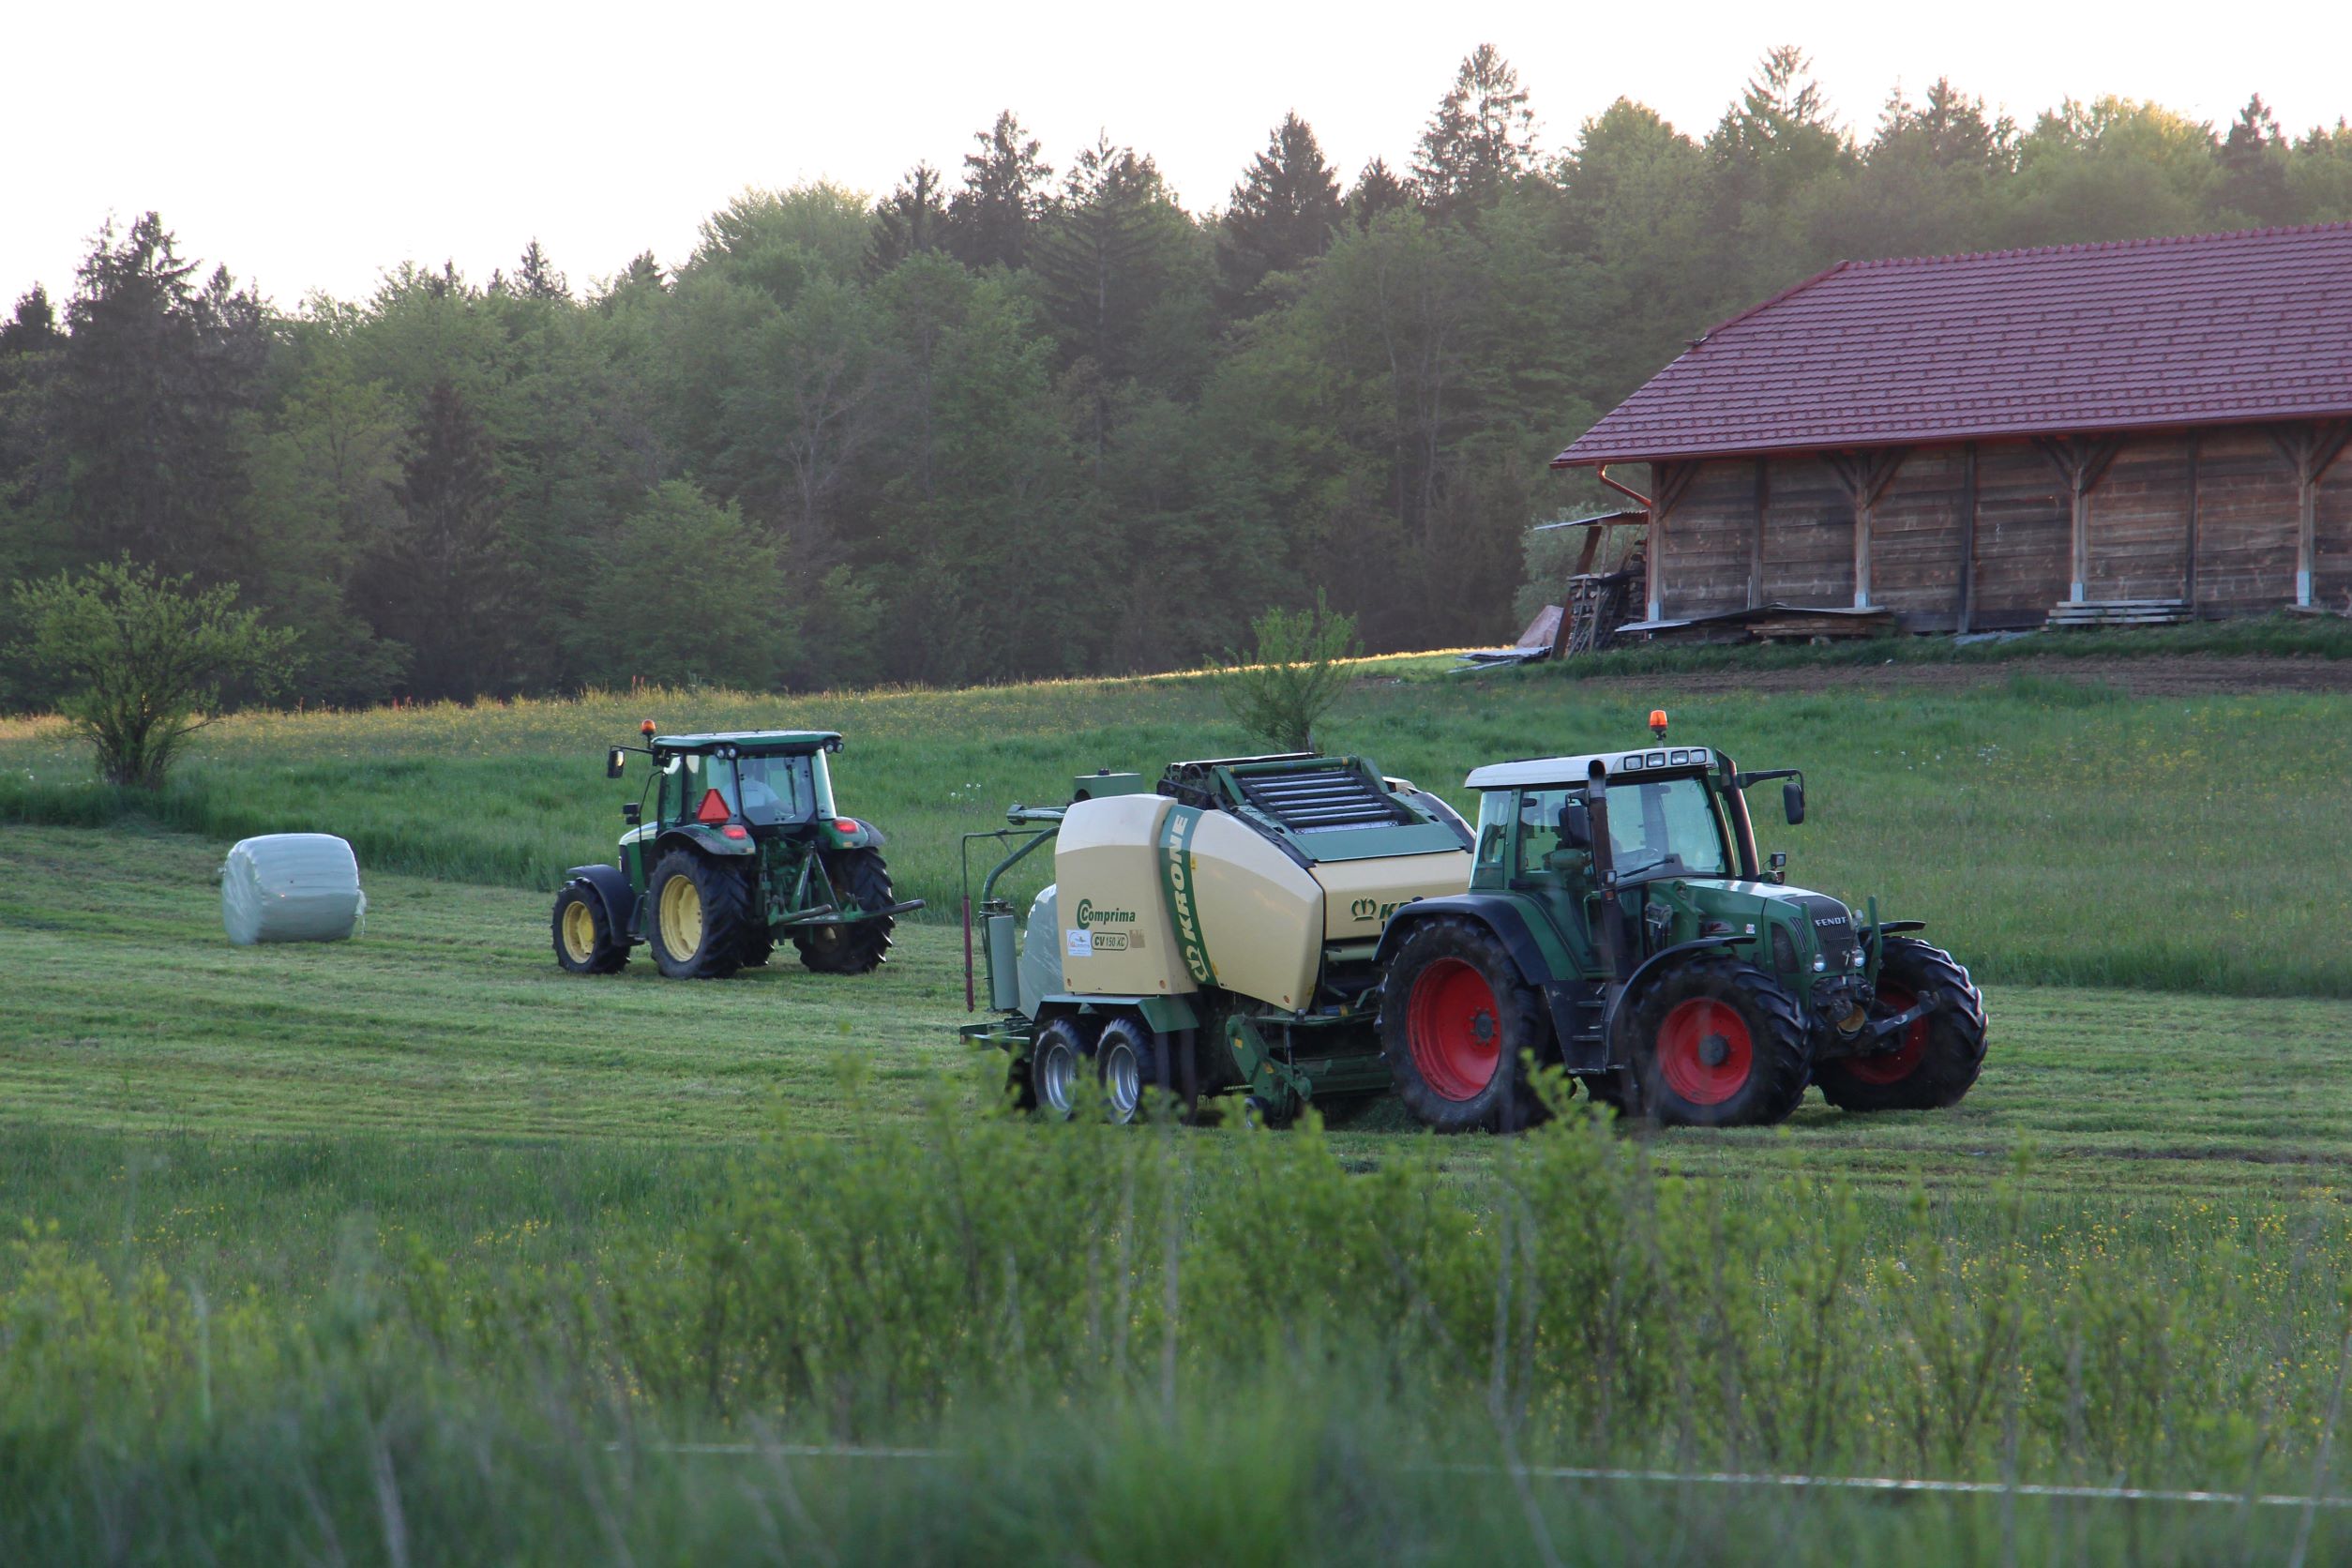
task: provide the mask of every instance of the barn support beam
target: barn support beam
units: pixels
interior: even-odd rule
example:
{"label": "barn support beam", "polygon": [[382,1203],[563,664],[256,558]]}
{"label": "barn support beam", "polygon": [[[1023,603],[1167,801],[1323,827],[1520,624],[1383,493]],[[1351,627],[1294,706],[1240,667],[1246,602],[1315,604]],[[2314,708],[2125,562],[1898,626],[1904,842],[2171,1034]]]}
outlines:
{"label": "barn support beam", "polygon": [[1769,502],[1769,460],[1760,456],[1755,460],[1754,505],[1750,544],[1746,603],[1749,608],[1760,607],[1762,602],[1764,533]]}
{"label": "barn support beam", "polygon": [[2084,603],[2086,584],[2089,572],[2088,530],[2090,494],[2110,466],[2122,444],[2119,437],[2091,438],[2071,436],[2062,438],[2036,440],[2036,445],[2053,464],[2068,485],[2071,497],[2071,571],[2070,602]]}
{"label": "barn support beam", "polygon": [[1647,619],[1653,621],[1664,619],[1663,588],[1663,558],[1666,528],[1672,509],[1688,490],[1699,467],[1696,461],[1661,462],[1652,463],[1653,497],[1650,505],[1650,523],[1645,560]]}
{"label": "barn support beam", "polygon": [[2201,510],[2201,463],[2202,431],[2193,430],[2188,436],[2188,487],[2185,554],[2183,577],[2183,597],[2193,620],[2196,615],[2198,600],[2197,566],[2202,524]]}
{"label": "barn support beam", "polygon": [[1974,608],[1976,536],[1978,515],[1978,446],[1972,441],[1964,445],[1963,483],[1959,522],[1960,543],[1956,623],[1958,633],[1965,635],[1971,631]]}
{"label": "barn support beam", "polygon": [[2295,473],[2298,484],[2298,541],[2296,580],[2296,604],[2303,608],[2312,605],[2315,569],[2315,532],[2317,488],[2324,475],[2352,439],[2352,422],[2328,422],[2271,428],[2269,433]]}
{"label": "barn support beam", "polygon": [[1897,474],[1907,453],[1903,448],[1890,448],[1860,453],[1835,453],[1828,455],[1828,463],[1847,492],[1853,508],[1853,542],[1854,608],[1872,607],[1872,535],[1875,505]]}

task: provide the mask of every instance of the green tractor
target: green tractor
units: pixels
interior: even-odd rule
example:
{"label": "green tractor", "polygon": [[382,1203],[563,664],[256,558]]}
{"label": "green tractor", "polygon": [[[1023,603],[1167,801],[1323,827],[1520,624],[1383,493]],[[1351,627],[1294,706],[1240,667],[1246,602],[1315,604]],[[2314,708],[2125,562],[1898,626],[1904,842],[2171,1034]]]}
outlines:
{"label": "green tractor", "polygon": [[658,736],[647,720],[642,747],[611,747],[606,775],[622,778],[630,749],[649,755],[653,773],[639,800],[626,805],[616,865],[573,867],[556,898],[551,920],[554,953],[561,967],[575,973],[611,973],[626,966],[636,942],[649,944],[662,974],[674,978],[716,978],[766,963],[780,937],[792,941],[806,968],[825,973],[867,973],[886,960],[896,916],[924,908],[923,900],[895,901],[879,827],[837,814],[826,759],[842,746],[838,733],[791,730]]}
{"label": "green tractor", "polygon": [[1469,891],[1402,905],[1380,938],[1381,1048],[1401,1097],[1419,1121],[1442,1130],[1517,1126],[1537,1112],[1520,1063],[1557,1063],[1600,1101],[1669,1123],[1719,1126],[1780,1122],[1817,1083],[1832,1105],[1855,1111],[1950,1107],[1976,1081],[1986,1047],[1983,1003],[1965,967],[1912,935],[1922,921],[1878,919],[1875,897],[1859,912],[1835,897],[1786,885],[1784,853],[1760,866],[1744,792],[1758,782],[1781,778],[1789,824],[1804,820],[1803,777],[1793,768],[1742,774],[1720,750],[1666,744],[1666,715],[1652,713],[1656,743],[1643,749],[1504,762],[1474,769],[1466,782],[1482,796]]}

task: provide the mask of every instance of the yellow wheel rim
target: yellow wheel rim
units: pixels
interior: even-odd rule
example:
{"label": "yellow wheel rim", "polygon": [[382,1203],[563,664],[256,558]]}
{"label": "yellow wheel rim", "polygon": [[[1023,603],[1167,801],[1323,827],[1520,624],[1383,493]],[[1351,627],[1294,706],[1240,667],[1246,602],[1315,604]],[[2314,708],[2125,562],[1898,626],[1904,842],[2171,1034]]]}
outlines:
{"label": "yellow wheel rim", "polygon": [[703,935],[703,912],[699,888],[689,875],[673,876],[664,886],[659,902],[659,920],[665,948],[673,958],[689,958],[699,950]]}
{"label": "yellow wheel rim", "polygon": [[562,927],[562,934],[566,953],[576,962],[585,963],[591,959],[595,946],[595,929],[592,912],[584,900],[576,898],[565,910]]}

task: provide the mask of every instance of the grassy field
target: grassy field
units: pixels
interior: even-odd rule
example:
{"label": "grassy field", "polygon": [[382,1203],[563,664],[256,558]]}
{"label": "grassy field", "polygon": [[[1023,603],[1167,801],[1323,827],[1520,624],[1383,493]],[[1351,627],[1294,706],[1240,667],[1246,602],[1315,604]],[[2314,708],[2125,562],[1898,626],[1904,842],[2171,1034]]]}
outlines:
{"label": "grassy field", "polygon": [[[1425,659],[1372,663],[1324,728],[1328,747],[1356,749],[1468,805],[1458,782],[1473,762],[1629,743],[1655,702],[1671,709],[1677,737],[1720,745],[1747,764],[1806,768],[1812,817],[1794,831],[1759,797],[1760,837],[1791,852],[1792,880],[1930,922],[1935,934],[1986,979],[2267,995],[2352,995],[2352,882],[2344,868],[2344,780],[2352,777],[2352,686],[2141,696],[2053,662],[1983,668],[1981,680],[1924,686],[1896,682],[1753,694],[1696,672],[1599,684],[1546,671],[1465,681]],[[355,843],[363,868],[549,892],[565,866],[610,858],[625,789],[603,778],[600,749],[652,716],[668,728],[801,725],[839,729],[850,738],[837,772],[843,808],[882,823],[901,893],[931,899],[933,921],[953,919],[958,833],[997,825],[1008,801],[1063,801],[1073,774],[1250,750],[1202,677],[1172,677],[941,692],[829,694],[786,700],[685,694],[333,715],[246,715],[210,730],[160,801],[130,803],[89,780],[86,762],[54,722],[0,722],[0,821],[100,822],[131,804],[210,840],[295,829],[336,832]]]}
{"label": "grassy field", "polygon": [[[1527,1139],[1429,1139],[1380,1116],[1328,1135],[1052,1131],[988,1115],[1003,1064],[961,1048],[960,943],[952,925],[912,925],[881,975],[819,978],[790,962],[715,986],[563,976],[548,954],[546,870],[596,855],[617,801],[596,750],[635,725],[636,701],[237,719],[208,733],[188,776],[146,817],[89,785],[52,726],[0,729],[0,951],[12,993],[0,1059],[0,1217],[30,1228],[0,1255],[0,1557],[9,1560],[1133,1562],[2237,1560],[2352,1549],[2338,1514],[2001,1497],[1916,1500],[1506,1481],[1509,1458],[2295,1490],[2351,1483],[2335,1428],[2352,1263],[2352,963],[2342,781],[2352,757],[2352,698],[2336,689],[2143,691],[2036,662],[1921,685],[1864,680],[1741,694],[1700,669],[1597,684],[1535,671],[1471,686],[1413,663],[1368,667],[1330,731],[1396,770],[1451,785],[1465,761],[1597,744],[1665,701],[1681,735],[1809,769],[1814,822],[1765,830],[1807,882],[1919,912],[1988,980],[1994,1047],[1980,1086],[1956,1111],[1863,1120],[1818,1103],[1768,1132],[1588,1135],[1575,1117]],[[953,895],[952,835],[1080,771],[1240,747],[1199,681],[1174,679],[756,703],[722,696],[656,698],[665,724],[816,723],[848,731],[843,802],[894,830],[893,859],[923,895]],[[238,950],[220,938],[214,872],[229,836],[321,826],[357,839],[371,906],[361,941]],[[883,1463],[794,1456],[779,1441],[914,1442],[934,1456]],[[672,1438],[750,1446],[678,1454]]]}

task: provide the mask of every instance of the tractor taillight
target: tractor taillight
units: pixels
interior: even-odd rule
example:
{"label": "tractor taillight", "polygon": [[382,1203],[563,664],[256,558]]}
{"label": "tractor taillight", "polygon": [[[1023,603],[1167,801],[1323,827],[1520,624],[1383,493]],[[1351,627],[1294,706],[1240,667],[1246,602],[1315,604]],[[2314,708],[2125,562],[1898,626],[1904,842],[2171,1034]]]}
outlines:
{"label": "tractor taillight", "polygon": [[708,790],[695,811],[696,820],[705,824],[714,825],[727,822],[732,814],[724,798],[715,787]]}
{"label": "tractor taillight", "polygon": [[845,835],[853,835],[860,831],[860,824],[853,820],[846,819],[837,819],[833,825],[837,832]]}
{"label": "tractor taillight", "polygon": [[730,823],[721,829],[723,836],[731,839],[740,840],[748,837],[747,831],[743,825]]}

